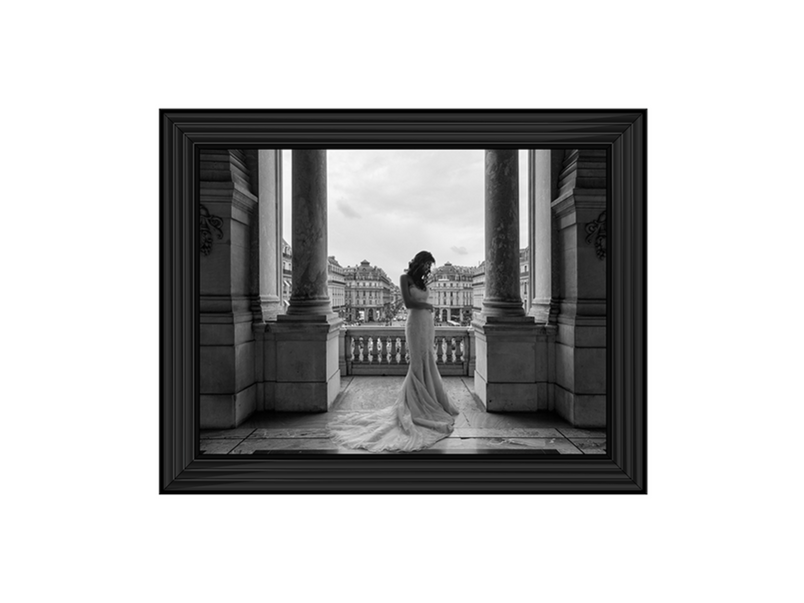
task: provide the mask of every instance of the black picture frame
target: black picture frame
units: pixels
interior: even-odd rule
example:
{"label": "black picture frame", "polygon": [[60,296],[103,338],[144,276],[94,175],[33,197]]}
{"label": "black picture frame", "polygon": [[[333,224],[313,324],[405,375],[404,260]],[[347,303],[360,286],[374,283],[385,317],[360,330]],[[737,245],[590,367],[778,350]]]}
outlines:
{"label": "black picture frame", "polygon": [[[159,493],[647,493],[647,390],[646,375],[647,329],[646,215],[647,110],[160,110],[160,312]],[[198,285],[199,243],[198,188],[199,150],[207,148],[522,148],[607,148],[609,191],[607,221],[607,451],[605,455],[530,456],[516,455],[296,455],[284,457],[202,457],[199,452],[198,340]]]}

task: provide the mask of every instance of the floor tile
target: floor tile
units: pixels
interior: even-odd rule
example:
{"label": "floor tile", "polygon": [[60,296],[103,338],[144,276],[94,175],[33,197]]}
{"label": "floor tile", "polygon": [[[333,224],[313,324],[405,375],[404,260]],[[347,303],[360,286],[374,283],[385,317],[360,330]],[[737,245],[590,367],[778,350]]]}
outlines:
{"label": "floor tile", "polygon": [[260,428],[256,429],[250,434],[249,439],[266,439],[270,438],[291,439],[326,438],[330,437],[328,429],[324,426],[320,427],[305,427],[285,428],[281,427],[277,428]]}
{"label": "floor tile", "polygon": [[504,428],[486,428],[464,427],[456,425],[454,430],[450,437],[468,438],[487,437],[503,438],[510,437],[562,438],[563,437],[557,429],[553,428],[524,428],[520,427]]}
{"label": "floor tile", "polygon": [[438,442],[430,448],[434,450],[451,450],[456,451],[489,449],[490,450],[506,450],[512,452],[528,452],[534,450],[555,450],[562,454],[581,454],[580,450],[567,440],[562,438],[448,438]]}
{"label": "floor tile", "polygon": [[328,438],[302,438],[294,439],[290,438],[274,439],[250,438],[238,444],[231,452],[231,454],[251,454],[258,450],[337,450],[339,447]]}
{"label": "floor tile", "polygon": [[606,438],[606,428],[594,429],[585,429],[575,428],[567,425],[559,428],[564,437],[573,438]]}
{"label": "floor tile", "polygon": [[[370,412],[393,404],[404,382],[404,377],[348,377],[341,380],[341,392],[329,412],[315,413],[287,412],[259,412],[234,430],[203,430],[201,434],[202,448],[210,454],[258,454],[322,452],[329,453],[376,454],[339,447],[330,438],[327,425],[339,415],[349,412]],[[605,454],[605,429],[589,430],[573,428],[563,419],[553,412],[487,413],[473,392],[473,379],[466,377],[444,377],[445,391],[461,412],[455,419],[455,429],[450,437],[423,451],[443,454],[517,451],[570,454]]]}
{"label": "floor tile", "polygon": [[206,429],[200,430],[200,440],[211,439],[217,439],[221,438],[226,439],[231,439],[233,438],[242,439],[249,436],[255,429],[251,427],[244,427],[240,427],[231,429]]}
{"label": "floor tile", "polygon": [[238,439],[208,439],[200,441],[200,451],[205,454],[228,454],[242,441]]}
{"label": "floor tile", "polygon": [[574,445],[582,450],[584,454],[606,454],[606,438],[571,438],[571,441]]}
{"label": "floor tile", "polygon": [[309,428],[326,426],[329,420],[328,412],[305,413],[301,412],[264,412],[253,416],[242,425],[253,429],[264,428]]}
{"label": "floor tile", "polygon": [[389,406],[395,401],[404,382],[404,377],[361,377],[360,379],[354,380],[344,394],[332,406],[331,411],[364,410],[373,410]]}

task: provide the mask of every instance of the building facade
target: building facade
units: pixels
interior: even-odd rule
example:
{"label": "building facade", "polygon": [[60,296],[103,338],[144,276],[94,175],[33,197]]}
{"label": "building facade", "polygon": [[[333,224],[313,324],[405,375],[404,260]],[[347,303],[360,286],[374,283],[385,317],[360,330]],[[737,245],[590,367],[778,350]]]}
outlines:
{"label": "building facade", "polygon": [[341,266],[337,261],[334,256],[328,256],[328,290],[333,312],[337,313],[339,317],[343,318],[345,313],[346,299],[346,268]]}
{"label": "building facade", "polygon": [[478,266],[473,269],[472,280],[473,302],[473,319],[479,318],[482,310],[482,303],[485,289],[484,285],[485,279],[485,261],[481,261]]}
{"label": "building facade", "polygon": [[363,260],[358,266],[345,268],[345,293],[344,316],[346,320],[353,322],[377,322],[390,320],[395,310],[394,301],[393,284],[383,269],[372,265],[367,260]]}
{"label": "building facade", "polygon": [[432,280],[429,286],[431,293],[430,301],[435,308],[434,315],[436,323],[468,326],[472,320],[473,297],[473,268],[453,265],[448,262],[441,266],[436,268],[431,275]]}

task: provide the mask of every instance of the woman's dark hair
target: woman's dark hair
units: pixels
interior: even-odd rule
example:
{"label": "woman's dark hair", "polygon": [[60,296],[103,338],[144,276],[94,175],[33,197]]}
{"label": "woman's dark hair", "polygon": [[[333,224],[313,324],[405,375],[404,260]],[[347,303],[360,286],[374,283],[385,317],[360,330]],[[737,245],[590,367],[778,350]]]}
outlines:
{"label": "woman's dark hair", "polygon": [[429,251],[420,251],[409,263],[407,274],[417,288],[425,290],[428,279],[430,275],[430,265],[435,263],[435,259]]}

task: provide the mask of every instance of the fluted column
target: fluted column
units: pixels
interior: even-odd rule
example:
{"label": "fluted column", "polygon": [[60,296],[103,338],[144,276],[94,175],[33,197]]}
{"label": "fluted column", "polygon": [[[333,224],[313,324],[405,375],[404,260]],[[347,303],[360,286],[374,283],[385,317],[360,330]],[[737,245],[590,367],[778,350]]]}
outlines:
{"label": "fluted column", "polygon": [[536,322],[542,324],[548,324],[551,309],[552,289],[552,267],[551,212],[551,150],[530,150],[528,159],[530,168],[529,189],[529,252],[530,269],[529,273],[531,300],[529,315],[533,316]]}
{"label": "fluted column", "polygon": [[520,317],[525,315],[520,294],[519,275],[519,228],[518,151],[514,149],[485,150],[485,257],[486,261],[485,284],[485,294],[482,313],[482,317]]}
{"label": "fluted column", "polygon": [[326,150],[305,150],[292,151],[292,241],[293,255],[292,288],[287,314],[291,316],[310,316],[331,315],[332,311],[328,291],[327,232],[327,199]]}

